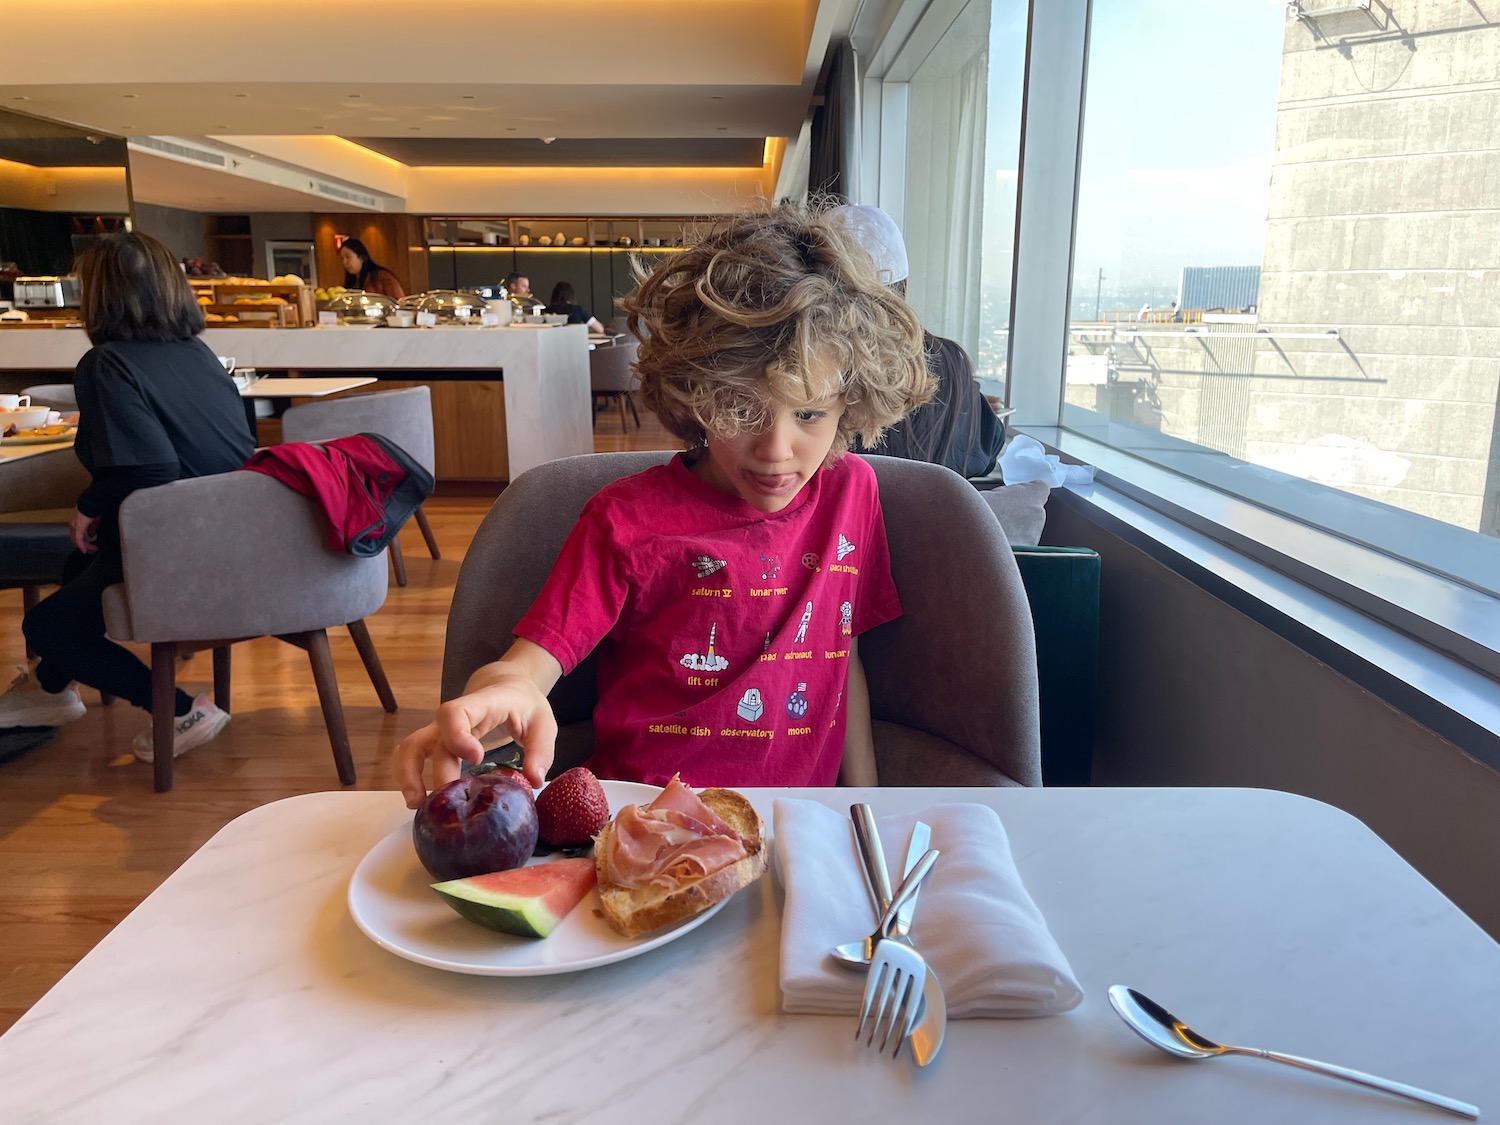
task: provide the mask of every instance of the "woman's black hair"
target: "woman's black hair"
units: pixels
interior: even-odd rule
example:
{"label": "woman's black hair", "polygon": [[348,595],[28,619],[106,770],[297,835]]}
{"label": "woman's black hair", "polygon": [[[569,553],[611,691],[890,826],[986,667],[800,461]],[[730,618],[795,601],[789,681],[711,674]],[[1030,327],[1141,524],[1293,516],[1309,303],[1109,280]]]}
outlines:
{"label": "woman's black hair", "polygon": [[204,330],[204,316],[179,263],[163,243],[142,231],[107,235],[84,249],[73,267],[80,278],[81,315],[89,340],[96,345],[120,341],[167,341],[192,339]]}
{"label": "woman's black hair", "polygon": [[366,247],[360,239],[351,237],[344,240],[339,247],[340,252],[347,247],[360,258],[362,264],[358,273],[346,273],[344,281],[345,288],[364,288],[363,281],[384,267],[373,260]]}
{"label": "woman's black hair", "polygon": [[554,286],[546,312],[554,314],[568,314],[570,310],[576,303],[574,286],[566,281],[560,281]]}

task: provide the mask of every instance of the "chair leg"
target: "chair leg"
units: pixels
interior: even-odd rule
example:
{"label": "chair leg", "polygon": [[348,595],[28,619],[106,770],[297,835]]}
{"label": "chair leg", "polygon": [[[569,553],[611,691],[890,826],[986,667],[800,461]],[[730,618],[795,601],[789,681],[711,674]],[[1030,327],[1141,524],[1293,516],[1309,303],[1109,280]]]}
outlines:
{"label": "chair leg", "polygon": [[168,792],[173,786],[175,696],[175,682],[178,645],[174,642],[160,642],[151,645],[152,667],[152,740],[154,763],[154,787],[156,792]]}
{"label": "chair leg", "polygon": [[415,512],[415,519],[426,543],[431,557],[435,560],[441,559],[441,554],[430,523],[423,507],[419,505]]}
{"label": "chair leg", "polygon": [[[40,586],[22,586],[22,595],[23,617],[31,611],[41,600]],[[36,655],[28,639],[23,647],[26,660],[30,661],[35,659]]]}
{"label": "chair leg", "polygon": [[388,546],[398,586],[407,587],[407,576],[402,549],[399,538],[393,538]]}
{"label": "chair leg", "polygon": [[633,393],[627,393],[625,396],[626,401],[629,406],[631,415],[635,422],[637,430],[641,425],[634,401]]}
{"label": "chair leg", "polygon": [[619,407],[619,411],[621,419],[622,434],[626,432],[628,428],[626,421],[625,404],[623,395],[617,394],[616,399]]}
{"label": "chair leg", "polygon": [[353,785],[356,779],[348,735],[326,631],[320,629],[305,634],[306,646],[340,782],[344,785]]}
{"label": "chair leg", "polygon": [[214,696],[215,705],[227,712],[231,710],[231,648],[227,645],[212,649]]}
{"label": "chair leg", "polygon": [[398,709],[396,701],[365,622],[361,619],[348,623],[347,627],[383,707],[387,713],[394,713]]}

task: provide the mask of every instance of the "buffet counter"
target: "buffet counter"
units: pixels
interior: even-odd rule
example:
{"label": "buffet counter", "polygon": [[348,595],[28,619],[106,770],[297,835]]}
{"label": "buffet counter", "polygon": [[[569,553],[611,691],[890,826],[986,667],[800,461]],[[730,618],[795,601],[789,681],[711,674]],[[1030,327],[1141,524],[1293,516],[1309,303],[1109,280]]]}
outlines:
{"label": "buffet counter", "polygon": [[[392,387],[422,384],[432,387],[438,480],[508,480],[536,464],[593,450],[587,336],[584,326],[526,326],[499,328],[449,328],[409,329],[334,327],[277,330],[207,329],[201,338],[217,355],[234,357],[238,368],[295,375],[358,371]],[[70,372],[90,345],[82,330],[0,330],[0,377],[8,384],[25,375],[35,382],[58,381],[58,372]]]}

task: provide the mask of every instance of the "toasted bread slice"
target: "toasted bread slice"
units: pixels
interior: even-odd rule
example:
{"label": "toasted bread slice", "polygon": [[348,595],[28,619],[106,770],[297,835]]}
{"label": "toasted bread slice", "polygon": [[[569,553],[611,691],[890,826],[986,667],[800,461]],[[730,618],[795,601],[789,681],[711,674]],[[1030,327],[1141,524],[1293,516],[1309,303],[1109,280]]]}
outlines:
{"label": "toasted bread slice", "polygon": [[702,802],[740,835],[746,845],[748,855],[697,880],[681,884],[669,890],[657,887],[631,888],[612,883],[607,879],[605,858],[614,825],[611,821],[596,839],[595,855],[599,894],[605,919],[615,931],[626,937],[638,936],[693,917],[758,879],[766,870],[767,860],[760,816],[743,795],[731,789],[709,788],[697,793]]}

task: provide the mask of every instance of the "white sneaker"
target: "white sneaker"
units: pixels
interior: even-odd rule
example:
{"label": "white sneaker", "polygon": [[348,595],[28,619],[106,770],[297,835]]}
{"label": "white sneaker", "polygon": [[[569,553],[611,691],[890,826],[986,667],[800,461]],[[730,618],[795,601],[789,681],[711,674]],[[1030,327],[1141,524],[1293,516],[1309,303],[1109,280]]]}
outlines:
{"label": "white sneaker", "polygon": [[71,686],[58,693],[49,693],[44,690],[29,670],[22,670],[0,698],[0,729],[19,727],[57,727],[83,717],[87,710],[77,690]]}
{"label": "white sneaker", "polygon": [[[189,713],[174,720],[173,757],[179,757],[214,738],[230,720],[230,714],[217,706],[204,694],[198,694]],[[134,739],[132,745],[133,753],[138,760],[149,763],[154,761],[152,732],[149,727]]]}

